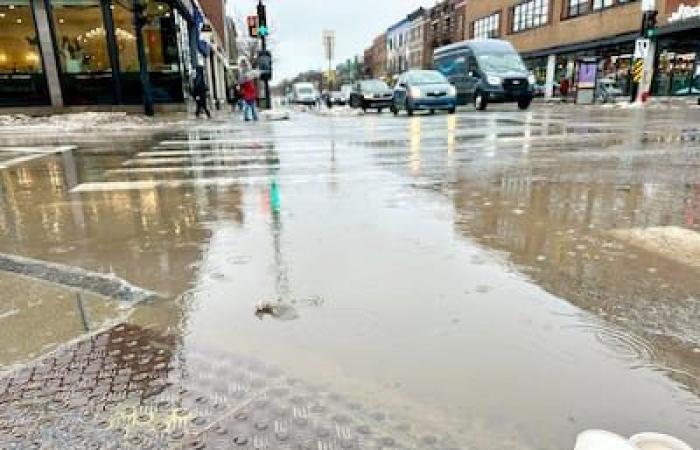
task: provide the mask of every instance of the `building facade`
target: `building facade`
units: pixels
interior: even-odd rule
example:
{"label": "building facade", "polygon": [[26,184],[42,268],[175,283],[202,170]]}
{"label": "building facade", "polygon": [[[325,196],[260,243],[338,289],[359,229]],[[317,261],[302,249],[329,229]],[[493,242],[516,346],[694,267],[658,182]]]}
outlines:
{"label": "building facade", "polygon": [[[64,108],[111,109],[144,104],[144,86],[148,86],[154,103],[158,105],[183,105],[194,67],[207,64],[212,56],[222,49],[220,37],[213,33],[212,45],[203,42],[204,37],[200,32],[206,19],[200,6],[192,0],[0,0],[0,108],[38,107],[53,111]],[[142,65],[147,73],[147,84],[142,83],[141,70]],[[137,32],[135,17],[140,17],[141,33]],[[210,76],[221,70],[216,63]]]}
{"label": "building facade", "polygon": [[366,71],[368,77],[383,79],[387,77],[388,73],[387,69],[388,65],[387,54],[387,37],[386,33],[383,33],[374,39],[372,45],[369,49],[370,60],[365,63],[367,68]]}
{"label": "building facade", "polygon": [[390,27],[386,30],[387,48],[387,72],[390,77],[401,73],[408,69],[408,40],[411,24],[408,18],[406,17]]}
{"label": "building facade", "polygon": [[408,35],[407,62],[407,69],[420,69],[426,67],[426,48],[425,44],[426,36],[426,19],[429,13],[423,8],[419,8],[408,15],[409,28]]}
{"label": "building facade", "polygon": [[[572,80],[576,59],[583,57],[598,57],[599,76],[615,80],[626,94],[630,88],[630,73],[635,39],[639,36],[642,17],[640,1],[630,0],[499,0],[495,1],[471,1],[466,11],[470,38],[499,38],[509,40],[523,55],[528,65],[544,85],[547,95],[553,95],[560,80]],[[700,9],[698,0],[657,0],[658,11],[657,66],[652,92],[656,95],[683,95],[700,93]]]}

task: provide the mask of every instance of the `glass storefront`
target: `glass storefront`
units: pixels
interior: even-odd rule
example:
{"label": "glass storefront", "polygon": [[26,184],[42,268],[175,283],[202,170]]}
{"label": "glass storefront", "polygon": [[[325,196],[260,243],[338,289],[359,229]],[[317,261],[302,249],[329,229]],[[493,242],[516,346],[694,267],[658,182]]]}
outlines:
{"label": "glass storefront", "polygon": [[153,90],[154,102],[180,102],[184,100],[182,88],[182,83],[177,36],[177,28],[175,22],[174,9],[170,3],[151,0],[148,4],[148,14],[149,20],[143,31],[150,78]]}
{"label": "glass storefront", "polygon": [[[148,1],[146,11],[147,21],[143,29],[143,37],[154,103],[176,103],[184,100],[174,10],[170,3],[157,1]],[[119,56],[120,74],[124,102],[131,104],[142,103],[142,94],[133,20],[129,7],[130,0],[114,0],[112,11]]]}
{"label": "glass storefront", "polygon": [[99,0],[51,0],[53,26],[55,31],[55,42],[63,90],[64,101],[67,105],[108,104],[114,103],[112,71],[101,5]]}
{"label": "glass storefront", "polygon": [[49,104],[48,91],[41,58],[41,53],[31,5],[29,0],[0,0],[0,106],[33,105]]}
{"label": "glass storefront", "polygon": [[[65,103],[70,105],[93,104],[110,104],[115,102],[113,72],[109,51],[108,38],[104,25],[104,15],[101,0],[50,0]],[[146,5],[146,22],[143,28],[143,38],[154,103],[178,103],[184,100],[174,9],[170,3],[150,0]],[[112,17],[119,69],[118,77],[121,86],[122,102],[128,104],[140,104],[142,100],[142,88],[140,78],[136,35],[131,0],[113,0],[108,3]]]}
{"label": "glass storefront", "polygon": [[[133,0],[0,0],[0,106],[49,105],[50,100],[38,34],[31,1],[47,2],[50,32],[40,40],[54,51],[64,105],[141,104],[143,100],[139,56],[133,10]],[[192,69],[188,21],[174,5],[175,0],[143,0],[146,8],[142,36],[154,103],[180,103],[184,101]]]}
{"label": "glass storefront", "polygon": [[[657,96],[700,96],[700,34],[697,29],[684,32],[669,34],[658,39],[657,66],[652,87],[652,95]],[[599,79],[603,79],[619,88],[622,96],[630,96],[632,87],[631,68],[633,63],[634,41],[577,52],[557,54],[555,87],[564,79],[572,77],[568,68],[578,57],[599,57]],[[544,82],[546,71],[546,57],[526,58],[526,63],[533,72],[540,83]]]}
{"label": "glass storefront", "polygon": [[666,50],[659,53],[658,68],[656,75],[654,88],[658,95],[672,95],[676,96],[695,95],[700,94],[700,78],[695,76],[696,70],[696,64],[698,56],[695,52],[681,53]]}

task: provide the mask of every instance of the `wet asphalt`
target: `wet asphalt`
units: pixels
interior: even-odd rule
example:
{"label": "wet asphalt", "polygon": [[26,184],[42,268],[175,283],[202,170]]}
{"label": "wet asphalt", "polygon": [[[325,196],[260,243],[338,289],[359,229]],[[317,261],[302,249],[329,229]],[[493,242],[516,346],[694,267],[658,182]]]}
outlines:
{"label": "wet asphalt", "polygon": [[700,110],[681,108],[632,109],[539,106],[525,113],[505,107],[482,113],[469,110],[450,116],[294,112],[289,120],[248,124],[225,113],[213,121],[163,119],[60,129],[19,126],[0,129],[0,355],[0,447],[105,448],[257,448],[570,449],[578,432],[599,427],[625,435],[657,430],[699,445],[700,435]]}

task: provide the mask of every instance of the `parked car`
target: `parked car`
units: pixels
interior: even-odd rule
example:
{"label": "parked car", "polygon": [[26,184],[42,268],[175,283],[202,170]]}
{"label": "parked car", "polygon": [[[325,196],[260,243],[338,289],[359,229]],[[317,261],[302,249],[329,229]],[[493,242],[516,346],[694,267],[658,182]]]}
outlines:
{"label": "parked car", "polygon": [[354,108],[361,108],[365,111],[371,108],[376,108],[380,114],[384,108],[391,108],[393,97],[393,93],[390,87],[384,81],[375,79],[357,81],[350,96],[350,106]]}
{"label": "parked car", "polygon": [[340,89],[340,91],[343,97],[344,104],[349,104],[350,100],[350,96],[353,91],[353,85],[351,84],[343,84]]}
{"label": "parked car", "polygon": [[292,103],[306,105],[311,106],[316,105],[319,99],[319,95],[318,92],[313,84],[308,82],[298,82],[293,85],[292,90]]}
{"label": "parked car", "polygon": [[519,109],[526,109],[530,106],[534,93],[535,77],[526,68],[520,55],[508,41],[494,39],[463,41],[436,49],[434,53],[434,67],[447,77],[450,82],[456,86],[458,104],[473,103],[478,110],[485,110],[488,104],[494,102],[517,102]]}
{"label": "parked car", "polygon": [[451,114],[455,113],[457,103],[456,94],[456,88],[450,83],[446,77],[436,70],[409,70],[398,78],[393,97],[392,111],[396,116],[402,108],[410,116],[417,110],[428,110],[432,114],[437,110],[446,110]]}
{"label": "parked car", "polygon": [[336,105],[345,105],[346,101],[344,99],[342,92],[338,91],[331,91],[329,92],[325,92],[322,97],[322,101],[326,104],[326,106],[330,108]]}

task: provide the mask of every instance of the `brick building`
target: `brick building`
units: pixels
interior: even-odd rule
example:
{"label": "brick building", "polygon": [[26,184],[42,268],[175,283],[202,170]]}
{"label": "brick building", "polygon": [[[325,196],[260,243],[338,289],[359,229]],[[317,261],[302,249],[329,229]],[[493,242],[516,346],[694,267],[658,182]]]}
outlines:
{"label": "brick building", "polygon": [[372,45],[366,50],[364,55],[365,67],[365,76],[373,78],[385,78],[387,75],[387,37],[385,32],[374,38]]}
{"label": "brick building", "polygon": [[430,49],[430,54],[436,48],[466,39],[467,38],[466,15],[467,0],[442,0],[429,10],[427,24],[426,46]]}
{"label": "brick building", "polygon": [[407,62],[407,69],[417,69],[424,68],[429,61],[432,55],[426,51],[426,28],[428,13],[424,8],[419,8],[408,15],[409,28],[408,35]]}
{"label": "brick building", "polygon": [[[600,76],[616,80],[625,91],[629,85],[629,73],[634,50],[634,41],[638,36],[642,17],[640,2],[632,0],[471,0],[466,11],[466,21],[468,25],[468,38],[499,38],[509,40],[523,55],[528,65],[542,82],[546,82],[548,95],[559,80],[572,78],[576,59],[582,57],[598,57]],[[652,91],[658,95],[679,95],[700,93],[700,8],[680,5],[688,0],[656,0],[659,12],[658,25],[657,71]],[[695,5],[700,5],[700,0],[690,0]]]}

